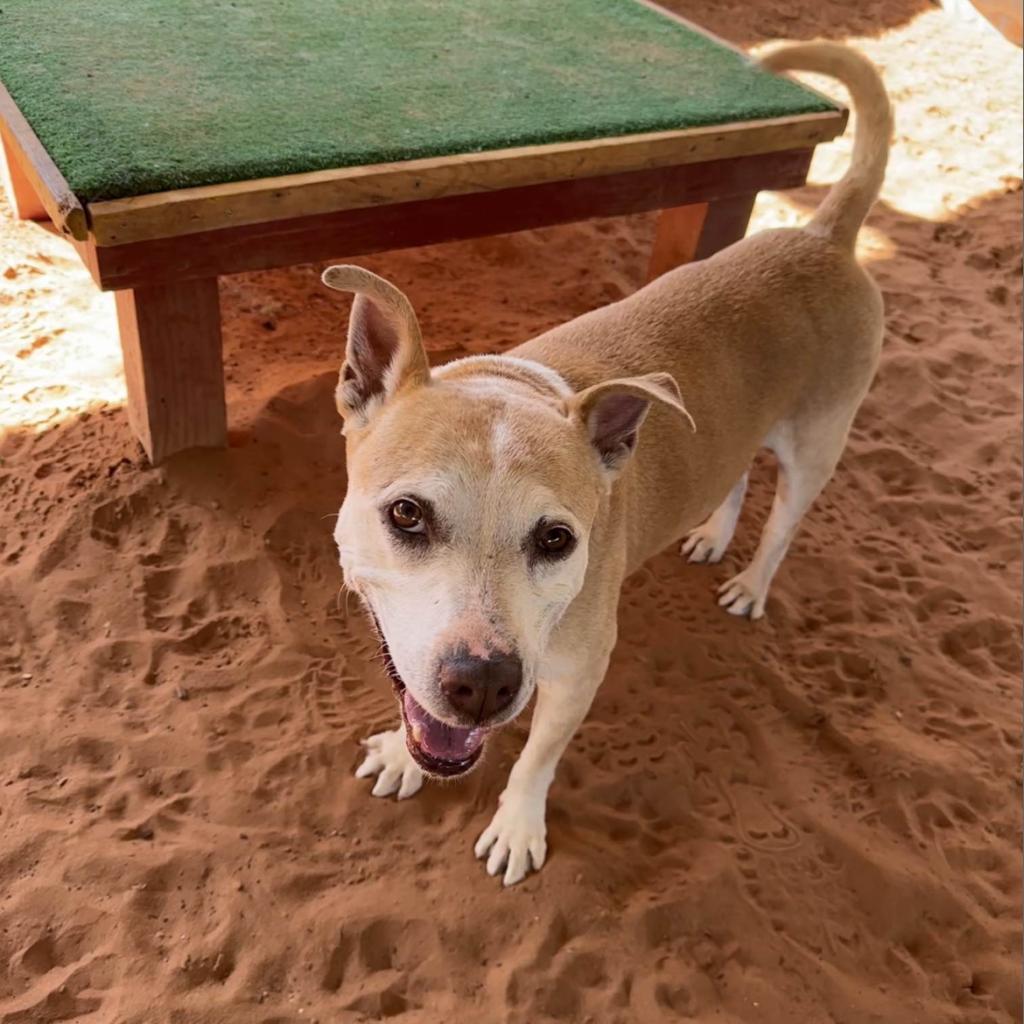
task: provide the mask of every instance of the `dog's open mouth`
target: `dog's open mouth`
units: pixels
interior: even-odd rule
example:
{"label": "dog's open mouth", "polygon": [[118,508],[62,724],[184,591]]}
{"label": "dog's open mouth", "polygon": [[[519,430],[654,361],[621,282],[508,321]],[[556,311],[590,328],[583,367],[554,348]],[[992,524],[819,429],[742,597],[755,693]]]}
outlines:
{"label": "dog's open mouth", "polygon": [[370,612],[380,643],[385,668],[392,682],[402,710],[407,746],[414,760],[430,776],[453,777],[466,773],[476,765],[482,753],[487,732],[487,727],[460,727],[450,725],[435,718],[413,698],[395,668],[386,640],[376,617]]}
{"label": "dog's open mouth", "polygon": [[486,727],[462,727],[450,725],[435,718],[418,703],[400,680],[394,679],[395,690],[399,697],[406,729],[406,740],[409,751],[419,766],[430,775],[452,777],[468,772],[477,762],[482,753],[487,731]]}

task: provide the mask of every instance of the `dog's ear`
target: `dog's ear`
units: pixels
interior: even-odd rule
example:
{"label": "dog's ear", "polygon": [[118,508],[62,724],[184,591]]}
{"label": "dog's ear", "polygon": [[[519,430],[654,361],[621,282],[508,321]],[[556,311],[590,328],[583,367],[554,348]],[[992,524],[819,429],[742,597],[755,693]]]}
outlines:
{"label": "dog's ear", "polygon": [[668,373],[653,373],[643,376],[609,380],[589,387],[576,396],[570,414],[582,424],[604,467],[613,472],[620,470],[635,449],[640,428],[652,404],[656,402],[676,413],[696,432],[696,425],[683,403],[677,383]]}
{"label": "dog's ear", "polygon": [[332,289],[356,293],[350,316],[346,353],[336,393],[337,408],[347,424],[364,426],[377,408],[403,388],[425,384],[429,379],[429,366],[423,347],[418,321],[406,296],[392,284],[362,268],[349,265],[337,265],[324,270],[322,282]]}

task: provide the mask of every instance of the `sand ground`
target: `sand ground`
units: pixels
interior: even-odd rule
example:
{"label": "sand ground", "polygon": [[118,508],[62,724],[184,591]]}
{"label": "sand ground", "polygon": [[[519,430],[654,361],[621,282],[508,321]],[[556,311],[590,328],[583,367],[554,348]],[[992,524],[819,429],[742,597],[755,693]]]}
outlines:
{"label": "sand ground", "polygon": [[[777,38],[849,38],[880,64],[897,108],[897,135],[887,187],[860,246],[885,294],[889,323],[882,367],[838,471],[779,573],[765,622],[735,622],[715,606],[712,586],[751,553],[769,496],[770,466],[760,466],[734,551],[720,568],[691,567],[667,551],[627,581],[621,607],[621,640],[591,716],[566,755],[552,793],[548,866],[514,891],[502,891],[470,854],[525,734],[525,722],[500,735],[483,769],[460,785],[430,786],[409,802],[375,800],[353,775],[362,736],[390,725],[396,712],[363,617],[343,599],[330,530],[346,479],[331,391],[342,348],[345,305],[319,286],[314,265],[222,280],[233,448],[147,468],[127,427],[111,296],[98,294],[61,240],[0,213],[0,703],[0,1024],[343,1024],[391,1017],[404,1022],[715,1022],[719,1024],[1007,1024],[1020,1019],[1020,538],[1021,52],[986,27],[912,0],[675,3],[674,7],[747,47]],[[645,215],[386,255],[362,261],[409,291],[437,358],[504,349],[549,326],[630,292],[642,282],[654,221]],[[820,150],[808,188],[759,200],[755,226],[798,223],[846,164],[848,137]]]}

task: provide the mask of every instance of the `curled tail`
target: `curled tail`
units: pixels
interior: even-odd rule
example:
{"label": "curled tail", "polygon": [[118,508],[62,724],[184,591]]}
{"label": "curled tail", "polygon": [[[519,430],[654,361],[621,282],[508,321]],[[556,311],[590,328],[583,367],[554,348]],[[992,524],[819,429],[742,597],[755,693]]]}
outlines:
{"label": "curled tail", "polygon": [[887,164],[892,124],[892,117],[888,97],[878,72],[868,60],[853,50],[834,43],[808,43],[781,47],[760,58],[762,66],[774,72],[803,71],[826,75],[838,80],[847,87],[858,119],[851,163],[845,175],[833,186],[808,226],[852,250],[859,230],[881,189]]}

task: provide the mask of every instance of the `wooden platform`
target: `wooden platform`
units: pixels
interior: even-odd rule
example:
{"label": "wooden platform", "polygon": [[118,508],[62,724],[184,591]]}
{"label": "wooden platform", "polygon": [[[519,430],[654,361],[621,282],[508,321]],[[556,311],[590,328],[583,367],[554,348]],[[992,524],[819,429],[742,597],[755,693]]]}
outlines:
{"label": "wooden platform", "polygon": [[[91,201],[75,193],[10,93],[0,88],[0,133],[8,167],[6,186],[18,215],[35,219],[45,214],[76,248],[100,288],[116,290],[132,423],[153,462],[193,445],[223,445],[226,433],[216,280],[219,275],[327,259],[349,258],[373,252],[654,209],[664,210],[652,260],[652,276],[689,259],[702,258],[743,236],[756,192],[802,185],[815,146],[843,131],[847,111],[837,108],[635,133],[326,169]],[[677,30],[682,20],[663,12],[664,22]]]}

